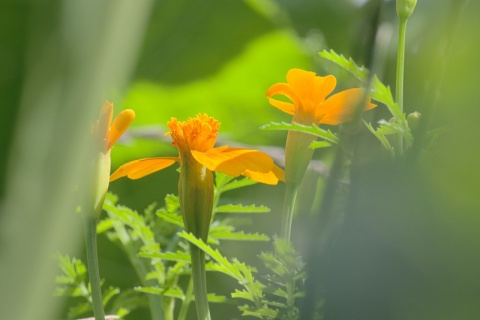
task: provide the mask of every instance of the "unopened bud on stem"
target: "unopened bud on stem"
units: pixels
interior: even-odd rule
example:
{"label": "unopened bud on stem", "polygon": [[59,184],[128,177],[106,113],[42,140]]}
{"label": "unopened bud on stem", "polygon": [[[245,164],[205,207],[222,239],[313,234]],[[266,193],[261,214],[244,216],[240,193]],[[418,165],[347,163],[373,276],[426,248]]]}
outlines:
{"label": "unopened bud on stem", "polygon": [[417,0],[396,0],[396,9],[398,17],[402,20],[405,19],[405,20],[409,18],[413,12],[417,2]]}

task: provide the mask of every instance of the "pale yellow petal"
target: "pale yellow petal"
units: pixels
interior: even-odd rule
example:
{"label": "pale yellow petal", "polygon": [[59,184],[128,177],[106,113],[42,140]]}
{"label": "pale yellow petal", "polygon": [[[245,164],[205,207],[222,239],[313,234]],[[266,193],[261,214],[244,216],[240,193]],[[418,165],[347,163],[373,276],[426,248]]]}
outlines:
{"label": "pale yellow petal", "polygon": [[122,177],[127,177],[133,180],[138,179],[155,172],[163,169],[179,161],[179,157],[159,157],[157,158],[148,158],[136,160],[127,163],[119,167],[110,177],[110,182]]}
{"label": "pale yellow petal", "polygon": [[104,143],[103,141],[106,140],[112,119],[113,109],[113,104],[106,100],[102,107],[99,117],[99,119],[96,123],[95,128],[95,132],[102,141],[102,144]]}

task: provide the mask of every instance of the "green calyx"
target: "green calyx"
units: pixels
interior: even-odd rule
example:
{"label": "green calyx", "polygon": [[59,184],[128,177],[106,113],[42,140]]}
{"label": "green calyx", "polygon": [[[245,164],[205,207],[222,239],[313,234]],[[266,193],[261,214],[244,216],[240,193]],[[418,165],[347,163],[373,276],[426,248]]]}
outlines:
{"label": "green calyx", "polygon": [[285,179],[286,183],[298,187],[303,179],[305,173],[312,158],[314,150],[308,147],[312,142],[316,140],[316,137],[307,133],[293,131],[289,131],[287,138],[285,153]]}
{"label": "green calyx", "polygon": [[397,14],[400,19],[408,19],[411,15],[413,12],[417,2],[417,0],[397,0],[396,2],[396,6]]}
{"label": "green calyx", "polygon": [[213,207],[214,186],[213,177],[213,173],[204,166],[192,159],[188,159],[191,161],[182,161],[179,183],[179,191],[180,209],[184,222],[186,231],[207,242]]}

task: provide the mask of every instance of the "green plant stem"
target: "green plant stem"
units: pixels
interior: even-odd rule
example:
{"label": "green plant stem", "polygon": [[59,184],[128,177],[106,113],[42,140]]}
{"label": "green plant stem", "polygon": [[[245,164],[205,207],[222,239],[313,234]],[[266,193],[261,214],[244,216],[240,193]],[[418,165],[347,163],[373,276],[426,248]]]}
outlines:
{"label": "green plant stem", "polygon": [[298,186],[294,184],[288,183],[286,185],[284,205],[283,212],[282,221],[281,238],[286,239],[284,240],[290,241],[291,235],[292,222],[293,218],[294,210],[295,205],[298,191]]}
{"label": "green plant stem", "polygon": [[191,277],[185,294],[185,298],[182,303],[177,320],[185,320],[187,315],[189,306],[193,298],[193,284],[192,277]]}
{"label": "green plant stem", "polygon": [[208,303],[208,299],[206,281],[205,258],[205,253],[200,249],[194,245],[190,243],[191,263],[193,285],[197,315],[197,320],[211,320],[210,313]]}
{"label": "green plant stem", "polygon": [[294,295],[295,289],[295,281],[292,274],[292,276],[288,281],[286,284],[287,298],[287,319],[294,319],[294,315],[295,299]]}
{"label": "green plant stem", "polygon": [[98,263],[97,246],[97,234],[96,230],[97,224],[97,218],[90,216],[84,217],[84,229],[86,246],[87,258],[87,264],[89,276],[92,295],[92,302],[95,320],[105,320],[105,316],[103,307],[103,303],[101,289],[101,283],[100,279]]}
{"label": "green plant stem", "polygon": [[[403,114],[403,100],[404,78],[404,70],[405,54],[406,36],[407,18],[399,18],[398,40],[397,53],[396,83],[396,98],[399,109]],[[403,137],[400,133],[398,136],[398,153],[399,155],[403,154]]]}
{"label": "green plant stem", "polygon": [[174,320],[174,311],[175,303],[174,299],[170,297],[164,297],[163,302],[164,318],[162,319],[167,320]]}

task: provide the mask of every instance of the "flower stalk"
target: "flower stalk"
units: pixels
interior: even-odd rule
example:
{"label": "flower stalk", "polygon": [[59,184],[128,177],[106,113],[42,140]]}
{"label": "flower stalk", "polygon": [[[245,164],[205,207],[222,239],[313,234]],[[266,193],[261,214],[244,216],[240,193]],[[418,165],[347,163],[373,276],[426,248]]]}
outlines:
{"label": "flower stalk", "polygon": [[[403,96],[404,98],[404,72],[405,58],[406,36],[406,31],[408,18],[411,16],[416,5],[417,0],[397,0],[396,5],[396,9],[399,23],[398,26],[398,37],[397,54],[396,77],[396,99],[400,112],[403,113],[404,106]],[[398,152],[399,156],[403,154],[403,136],[399,133],[397,144]]]}
{"label": "flower stalk", "polygon": [[88,271],[91,290],[93,310],[94,312],[95,320],[105,320],[105,313],[104,313],[102,296],[101,287],[101,282],[99,273],[97,249],[97,235],[96,231],[97,223],[97,219],[91,216],[84,216],[84,229],[85,239],[87,258],[87,265]]}
{"label": "flower stalk", "polygon": [[[399,18],[399,23],[398,38],[397,55],[396,78],[396,98],[399,109],[402,114],[403,112],[403,101],[404,79],[405,50],[407,19],[407,18],[403,19]],[[400,134],[398,134],[398,142],[397,140],[398,153],[399,155],[403,154],[403,136]]]}
{"label": "flower stalk", "polygon": [[[205,242],[207,242],[208,235],[213,208],[214,185],[212,172],[195,160],[190,153],[180,152],[181,166],[179,184],[178,183],[179,190],[180,210],[184,221],[186,230]],[[211,320],[209,309],[205,265],[205,254],[201,249],[190,243],[191,268],[197,315],[198,320]]]}
{"label": "flower stalk", "polygon": [[82,209],[82,215],[84,223],[84,230],[87,258],[87,262],[92,298],[92,302],[95,320],[105,320],[98,262],[97,247],[97,235],[96,230],[98,221],[109,185],[109,178],[111,166],[111,162],[110,153],[115,143],[127,129],[135,117],[134,111],[129,109],[121,111],[112,124],[113,104],[107,101],[102,107],[99,118],[93,128],[94,148],[92,148],[93,152],[93,159],[88,159],[92,166],[92,186],[88,189],[87,197],[83,204],[87,209]]}
{"label": "flower stalk", "polygon": [[290,241],[293,218],[295,205],[298,192],[298,186],[287,182],[286,187],[283,210],[282,219],[282,227],[280,237],[285,240]]}

